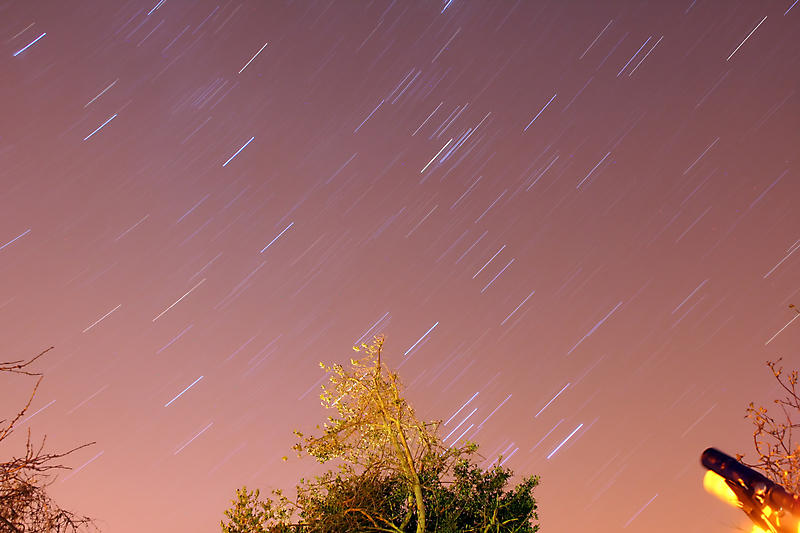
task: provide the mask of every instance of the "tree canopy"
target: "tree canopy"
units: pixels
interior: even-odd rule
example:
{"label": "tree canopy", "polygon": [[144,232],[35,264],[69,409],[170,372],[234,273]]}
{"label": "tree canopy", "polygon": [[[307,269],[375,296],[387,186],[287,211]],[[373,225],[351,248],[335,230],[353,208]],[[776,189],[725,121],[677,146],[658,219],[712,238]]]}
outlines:
{"label": "tree canopy", "polygon": [[[467,442],[458,447],[446,446],[437,433],[439,422],[421,422],[405,397],[397,374],[387,370],[381,361],[384,338],[379,336],[372,343],[354,347],[365,357],[351,360],[349,367],[320,365],[331,375],[320,396],[324,407],[335,412],[320,428],[321,434],[308,436],[296,431],[299,441],[294,447],[299,456],[308,454],[322,463],[333,462],[337,467],[311,480],[301,480],[296,489],[296,499],[290,500],[280,491],[273,491],[274,499],[259,500],[258,493],[240,489],[231,509],[225,512],[230,522],[222,524],[224,533],[304,532],[319,533],[350,531],[370,532],[503,533],[531,533],[538,530],[537,505],[532,492],[539,482],[538,476],[525,477],[513,488],[507,487],[514,473],[498,465],[485,469],[476,464],[477,445]],[[253,524],[251,529],[237,529],[239,523]]]}

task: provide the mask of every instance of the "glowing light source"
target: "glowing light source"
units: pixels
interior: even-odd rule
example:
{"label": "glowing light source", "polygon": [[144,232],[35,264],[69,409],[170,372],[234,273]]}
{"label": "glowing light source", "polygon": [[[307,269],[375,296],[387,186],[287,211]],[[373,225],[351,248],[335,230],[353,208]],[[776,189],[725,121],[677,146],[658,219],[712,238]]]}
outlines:
{"label": "glowing light source", "polygon": [[727,484],[723,477],[708,469],[703,479],[703,485],[705,490],[730,505],[741,508],[742,506],[732,489]]}

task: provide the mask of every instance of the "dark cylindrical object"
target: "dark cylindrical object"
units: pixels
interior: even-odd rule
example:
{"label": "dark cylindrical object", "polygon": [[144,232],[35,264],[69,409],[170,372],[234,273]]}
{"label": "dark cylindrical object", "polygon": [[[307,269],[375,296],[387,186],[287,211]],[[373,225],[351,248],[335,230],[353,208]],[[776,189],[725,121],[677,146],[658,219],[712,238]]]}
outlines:
{"label": "dark cylindrical object", "polygon": [[752,497],[759,499],[774,508],[782,508],[796,515],[800,515],[800,499],[779,485],[773,482],[758,472],[744,465],[732,457],[714,448],[707,448],[701,456],[701,462],[704,467],[715,472],[731,483],[743,489]]}

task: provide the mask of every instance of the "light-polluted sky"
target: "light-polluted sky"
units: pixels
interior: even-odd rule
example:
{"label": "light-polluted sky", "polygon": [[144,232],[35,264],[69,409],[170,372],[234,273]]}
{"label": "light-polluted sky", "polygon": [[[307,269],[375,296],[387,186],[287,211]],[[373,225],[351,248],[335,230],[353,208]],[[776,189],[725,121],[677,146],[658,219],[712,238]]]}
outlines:
{"label": "light-polluted sky", "polygon": [[[789,1],[336,1],[184,0],[48,2],[0,2],[0,317],[3,359],[21,359],[55,345],[38,366],[47,375],[16,438],[1,453],[17,453],[27,427],[57,450],[96,440],[72,456],[51,491],[64,506],[95,517],[104,530],[116,533],[215,532],[236,487],[291,488],[299,478],[320,471],[310,459],[289,459],[293,428],[308,430],[325,418],[316,396],[323,377],[317,362],[347,362],[355,342],[386,333],[385,359],[398,370],[421,417],[443,420],[448,443],[476,440],[489,464],[499,453],[516,473],[542,475],[539,498],[543,531],[726,532],[746,524],[746,517],[703,492],[699,454],[711,444],[730,453],[750,450],[751,430],[743,416],[748,401],[767,402],[779,394],[764,360],[783,356],[785,365],[799,368],[800,323],[787,305],[800,300],[800,183],[799,7]],[[2,377],[0,397],[5,417],[25,401],[31,380]]]}

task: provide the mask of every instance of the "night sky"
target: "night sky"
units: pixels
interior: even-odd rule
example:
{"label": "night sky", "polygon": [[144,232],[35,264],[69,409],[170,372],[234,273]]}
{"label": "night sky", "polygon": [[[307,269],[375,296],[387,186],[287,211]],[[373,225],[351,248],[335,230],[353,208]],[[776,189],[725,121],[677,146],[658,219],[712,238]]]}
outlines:
{"label": "night sky", "polygon": [[[786,367],[799,368],[800,323],[787,304],[800,301],[800,45],[800,7],[790,1],[350,1],[188,0],[0,1],[0,308],[2,360],[21,359],[55,346],[37,366],[46,377],[15,439],[0,451],[19,454],[28,427],[55,451],[96,440],[65,460],[74,470],[62,473],[50,490],[62,506],[94,517],[109,533],[215,531],[237,487],[286,488],[319,470],[312,459],[292,457],[293,429],[310,430],[326,416],[316,397],[324,376],[318,362],[347,362],[356,343],[386,333],[385,360],[398,371],[421,418],[443,420],[447,443],[477,441],[488,465],[499,453],[516,473],[542,475],[537,494],[543,531],[729,531],[747,524],[747,517],[703,492],[699,453],[712,444],[729,453],[750,451],[752,430],[743,416],[748,401],[766,403],[779,394],[765,360],[783,356]],[[33,381],[4,377],[0,383],[1,419],[24,403]]]}

